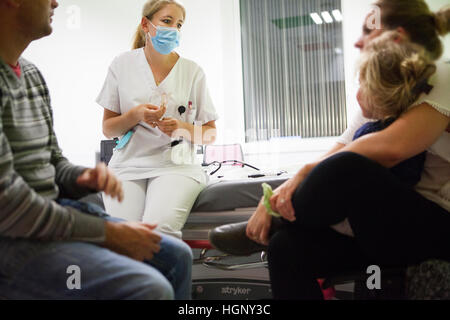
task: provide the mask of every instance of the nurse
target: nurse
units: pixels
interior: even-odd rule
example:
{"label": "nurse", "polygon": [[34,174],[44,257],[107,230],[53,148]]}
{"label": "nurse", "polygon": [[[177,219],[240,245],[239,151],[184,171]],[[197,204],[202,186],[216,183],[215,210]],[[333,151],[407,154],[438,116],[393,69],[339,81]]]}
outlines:
{"label": "nurse", "polygon": [[181,231],[197,197],[207,184],[207,176],[195,159],[195,144],[214,144],[216,133],[215,121],[218,117],[208,91],[205,75],[201,68],[194,62],[183,58],[173,51],[179,44],[180,32],[186,16],[185,8],[174,0],[152,0],[146,2],[143,9],[143,17],[136,33],[133,50],[122,54],[115,58],[109,69],[104,86],[96,102],[104,108],[103,131],[107,138],[121,137],[108,166],[123,181],[124,199],[122,203],[104,195],[105,210],[113,216],[131,221],[141,221],[156,224],[161,232],[181,238]]}

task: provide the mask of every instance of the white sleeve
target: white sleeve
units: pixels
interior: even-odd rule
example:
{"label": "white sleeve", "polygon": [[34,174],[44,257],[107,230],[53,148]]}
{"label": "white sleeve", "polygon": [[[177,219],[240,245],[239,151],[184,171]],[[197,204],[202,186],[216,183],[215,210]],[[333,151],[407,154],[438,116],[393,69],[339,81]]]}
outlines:
{"label": "white sleeve", "polygon": [[206,76],[203,71],[204,70],[199,69],[193,88],[193,93],[195,96],[194,98],[197,111],[195,120],[202,123],[202,125],[212,121],[218,120],[218,115],[216,111],[210,95],[209,90],[207,86]]}
{"label": "white sleeve", "polygon": [[449,88],[450,78],[450,63],[446,63],[441,61],[437,63],[436,62],[437,70],[436,74],[432,76],[430,80],[430,84],[433,85],[433,89],[431,91],[428,95],[424,94],[414,103],[412,107],[416,106],[423,103],[427,103],[428,104],[441,113],[449,117],[450,117],[450,92]]}
{"label": "white sleeve", "polygon": [[362,127],[365,123],[369,122],[370,120],[364,117],[361,110],[359,109],[346,130],[337,140],[336,142],[342,144],[346,145],[350,144],[353,140],[353,138],[357,130]]}
{"label": "white sleeve", "polygon": [[96,100],[97,103],[104,108],[116,113],[121,114],[119,93],[118,82],[116,74],[114,70],[114,62],[110,67],[102,89],[99,95]]}

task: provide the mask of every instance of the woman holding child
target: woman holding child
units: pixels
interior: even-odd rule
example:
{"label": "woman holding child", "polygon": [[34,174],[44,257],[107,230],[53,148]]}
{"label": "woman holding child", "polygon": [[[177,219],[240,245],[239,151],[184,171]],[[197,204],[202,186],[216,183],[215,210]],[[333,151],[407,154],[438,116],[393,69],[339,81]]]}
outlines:
{"label": "woman holding child", "polygon": [[[248,238],[260,244],[268,245],[269,270],[275,299],[324,299],[317,279],[352,272],[365,272],[369,265],[390,266],[405,266],[431,259],[450,260],[450,64],[438,60],[444,51],[439,37],[448,34],[450,27],[450,8],[444,8],[434,15],[423,0],[379,0],[376,4],[381,10],[382,29],[370,30],[367,21],[363,28],[363,35],[356,45],[362,52],[360,71],[361,88],[357,96],[364,115],[372,120],[361,117],[352,124],[333,149],[317,162],[306,165],[293,177],[276,190],[270,202],[273,210],[282,215],[282,227],[276,232],[270,227],[275,225],[262,202],[247,224],[246,233]],[[219,235],[213,243],[224,249]],[[237,231],[228,226],[228,233]],[[233,253],[231,245],[227,251]]]}

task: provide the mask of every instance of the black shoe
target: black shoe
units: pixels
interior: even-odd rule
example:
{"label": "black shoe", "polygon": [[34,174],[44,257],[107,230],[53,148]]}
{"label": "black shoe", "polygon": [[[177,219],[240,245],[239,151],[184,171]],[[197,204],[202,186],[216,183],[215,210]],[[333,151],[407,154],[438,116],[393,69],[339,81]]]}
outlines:
{"label": "black shoe", "polygon": [[[248,222],[242,222],[240,223],[230,224],[214,228],[209,233],[209,240],[212,246],[224,253],[236,256],[248,256],[252,254],[267,250],[267,246],[258,243],[250,239],[246,235],[246,230]],[[270,236],[279,229],[283,222],[279,219],[272,219],[272,223],[269,235]]]}

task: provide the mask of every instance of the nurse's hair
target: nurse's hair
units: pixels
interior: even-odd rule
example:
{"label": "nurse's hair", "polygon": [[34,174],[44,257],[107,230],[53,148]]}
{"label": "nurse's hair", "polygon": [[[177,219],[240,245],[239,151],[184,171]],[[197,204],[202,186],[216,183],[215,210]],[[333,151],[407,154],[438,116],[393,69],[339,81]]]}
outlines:
{"label": "nurse's hair", "polygon": [[383,28],[390,30],[394,30],[400,27],[404,28],[410,38],[411,41],[424,47],[428,52],[433,60],[439,59],[443,53],[443,45],[439,36],[446,36],[450,31],[450,5],[445,6],[437,12],[432,12],[427,4],[424,0],[377,0],[374,4],[381,9],[381,21]]}
{"label": "nurse's hair", "polygon": [[428,93],[432,88],[428,83],[429,78],[436,72],[436,67],[428,52],[422,47],[404,38],[401,34],[396,31],[388,31],[371,41],[362,54],[359,65],[360,88],[365,106],[371,110],[374,119],[384,119],[392,117],[398,117],[410,107],[419,97],[423,92]]}
{"label": "nurse's hair", "polygon": [[[184,7],[178,2],[174,0],[148,0],[144,5],[142,13],[142,17],[145,17],[151,20],[155,14],[166,6],[170,4],[174,4],[178,6],[182,10],[184,20],[186,17],[186,11]],[[145,47],[146,41],[146,36],[142,28],[140,23],[134,37],[132,49],[137,49]]]}

